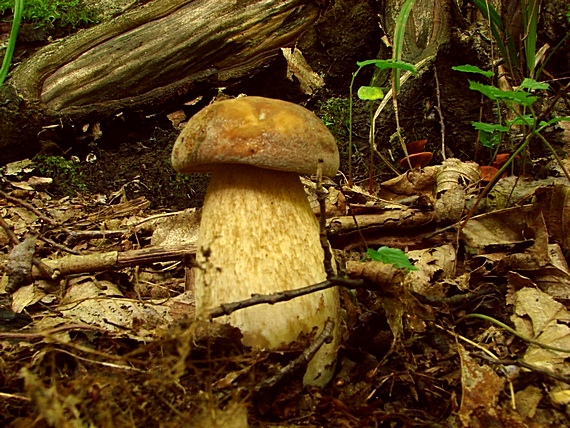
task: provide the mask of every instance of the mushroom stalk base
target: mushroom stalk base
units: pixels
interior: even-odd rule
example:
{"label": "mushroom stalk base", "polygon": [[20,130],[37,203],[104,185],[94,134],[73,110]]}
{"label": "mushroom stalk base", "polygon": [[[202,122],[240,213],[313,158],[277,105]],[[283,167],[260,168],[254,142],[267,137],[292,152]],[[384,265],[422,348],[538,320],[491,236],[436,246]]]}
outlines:
{"label": "mushroom stalk base", "polygon": [[[266,294],[303,287],[326,280],[323,261],[324,253],[319,240],[319,227],[297,174],[240,165],[223,165],[213,173],[204,204],[198,245],[197,260],[203,268],[197,270],[195,287],[197,312],[199,316],[215,306],[249,298],[253,293]],[[336,287],[273,305],[257,305],[233,313],[221,320],[239,328],[244,335],[243,343],[248,346],[270,349],[285,345],[296,340],[301,333],[310,334],[315,327],[320,334],[327,318],[331,318],[335,324],[334,338],[331,344],[324,344],[309,364],[304,380],[305,384],[324,386],[332,376],[340,335],[339,296]]]}

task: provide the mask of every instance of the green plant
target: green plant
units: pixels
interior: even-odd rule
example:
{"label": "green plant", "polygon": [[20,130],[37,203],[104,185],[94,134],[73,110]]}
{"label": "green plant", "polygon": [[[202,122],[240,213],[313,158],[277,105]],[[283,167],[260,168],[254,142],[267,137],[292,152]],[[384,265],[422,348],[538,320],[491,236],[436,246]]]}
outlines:
{"label": "green plant", "polygon": [[[545,128],[563,120],[570,120],[566,117],[560,117],[545,121],[551,110],[547,108],[539,114],[532,105],[550,88],[549,84],[535,80],[541,75],[544,65],[561,44],[570,36],[569,31],[543,62],[543,58],[548,47],[547,45],[537,51],[537,31],[541,0],[521,0],[521,6],[523,26],[523,35],[510,35],[499,14],[487,0],[473,0],[476,6],[487,20],[492,33],[503,60],[507,65],[515,90],[504,90],[492,85],[486,85],[469,80],[470,89],[480,92],[484,96],[496,103],[499,123],[471,122],[478,131],[480,144],[492,150],[496,154],[502,141],[502,137],[514,127],[522,131],[523,137],[510,159],[501,169],[501,173],[512,161],[516,155],[525,149],[532,137],[542,141],[555,157],[570,181],[570,176],[559,160],[557,155],[541,133]],[[452,67],[456,71],[480,74],[492,80],[496,74],[493,70],[485,71],[470,65]],[[511,119],[503,119],[501,112],[503,105],[511,112]],[[515,37],[523,41],[520,53],[516,48],[514,43]]]}
{"label": "green plant", "polygon": [[[24,20],[35,23],[37,26],[54,25],[57,23],[61,26],[67,26],[76,27],[82,25],[98,23],[97,11],[87,0],[26,0],[22,16]],[[11,8],[12,0],[0,0],[0,13],[4,13],[6,10]]]}
{"label": "green plant", "polygon": [[367,253],[371,260],[393,265],[397,268],[404,269],[408,271],[415,271],[419,269],[411,264],[406,254],[402,250],[385,246],[383,246],[377,249],[379,250],[368,249]]}
{"label": "green plant", "polygon": [[13,11],[14,15],[13,19],[12,26],[9,38],[8,43],[0,71],[0,86],[3,84],[8,73],[11,63],[13,55],[21,21],[24,7],[24,0],[15,0],[14,5]]}
{"label": "green plant", "polygon": [[[544,144],[552,153],[561,167],[570,182],[570,176],[554,149],[542,134],[545,129],[561,121],[570,121],[570,117],[554,117],[546,122],[545,118],[548,108],[539,115],[535,110],[533,106],[543,92],[549,90],[551,86],[546,83],[537,81],[531,78],[525,78],[516,90],[502,90],[492,85],[486,85],[469,79],[469,89],[477,91],[498,104],[506,106],[515,115],[514,119],[505,121],[497,124],[473,121],[472,125],[481,133],[481,143],[492,149],[497,148],[501,140],[501,136],[517,125],[522,130],[523,138],[507,162],[499,171],[498,176],[503,173],[515,157],[525,149],[532,138],[536,138]],[[452,67],[455,71],[467,72],[485,75],[491,77],[488,71],[484,71],[473,65]]]}
{"label": "green plant", "polygon": [[[413,64],[406,63],[401,61],[405,30],[408,17],[415,0],[406,0],[398,15],[394,36],[393,46],[393,55],[391,59],[382,60],[380,59],[373,59],[360,62],[357,62],[358,69],[353,73],[349,89],[349,148],[348,152],[349,160],[349,186],[353,185],[352,156],[352,150],[353,146],[352,142],[353,106],[353,90],[356,77],[363,68],[369,65],[374,65],[381,71],[388,69],[392,70],[391,80],[394,108],[398,135],[401,135],[398,116],[397,97],[400,87],[400,70],[405,70],[416,75],[417,71]],[[374,119],[371,103],[370,108],[370,124],[371,122],[369,137],[370,155],[369,176],[369,192],[372,193],[373,189],[374,157]],[[360,100],[375,101],[384,98],[384,93],[381,87],[374,86],[363,86],[358,89],[357,94]],[[400,136],[400,142],[407,157],[406,148],[402,138]],[[390,164],[382,157],[386,164]]]}
{"label": "green plant", "polygon": [[338,97],[332,97],[318,102],[318,109],[317,114],[333,134],[338,137],[347,137],[348,133],[349,119],[349,99]]}
{"label": "green plant", "polygon": [[38,156],[35,159],[39,172],[44,175],[53,178],[56,185],[66,189],[65,193],[70,196],[74,195],[75,191],[86,192],[86,186],[81,167],[78,163],[66,159],[60,156]]}

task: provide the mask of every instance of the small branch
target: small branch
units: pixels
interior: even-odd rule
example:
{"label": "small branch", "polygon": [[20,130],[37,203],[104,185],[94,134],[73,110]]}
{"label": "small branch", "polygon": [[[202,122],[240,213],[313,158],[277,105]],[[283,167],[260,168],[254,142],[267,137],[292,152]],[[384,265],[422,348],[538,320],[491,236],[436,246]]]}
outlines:
{"label": "small branch", "polygon": [[53,226],[57,224],[57,222],[46,216],[34,206],[18,198],[11,196],[0,190],[0,195],[7,200],[12,202],[25,208],[31,212],[35,215],[40,219],[46,223]]}
{"label": "small branch", "polygon": [[122,252],[116,251],[83,255],[72,255],[53,260],[54,259],[45,259],[40,261],[54,273],[46,277],[46,272],[32,270],[32,277],[35,279],[47,278],[56,279],[63,276],[74,274],[94,272],[98,272],[110,269],[120,269],[133,266],[161,262],[181,260],[190,255],[195,255],[196,248],[190,246],[178,246],[174,247],[154,247],[137,250],[131,250]]}
{"label": "small branch", "polygon": [[277,383],[285,377],[294,373],[309,363],[318,351],[325,343],[330,343],[333,338],[334,323],[329,317],[325,323],[322,331],[310,345],[304,350],[300,356],[288,364],[276,374],[257,385],[255,389],[257,391],[275,386]]}
{"label": "small branch", "polygon": [[485,359],[488,363],[493,364],[498,364],[506,366],[510,366],[512,365],[519,366],[525,368],[534,372],[540,373],[562,382],[566,383],[570,383],[570,377],[560,375],[554,372],[525,362],[519,359],[515,360],[497,359],[490,358],[486,355],[482,354],[478,354],[479,357]]}
{"label": "small branch", "polygon": [[103,333],[108,333],[108,331],[100,327],[95,326],[86,324],[69,324],[71,325],[66,325],[47,330],[35,332],[9,333],[0,333],[0,339],[26,339],[30,340],[34,339],[43,338],[58,333],[71,330],[92,330],[97,331]]}
{"label": "small branch", "polygon": [[326,225],[326,197],[327,193],[322,184],[322,172],[323,160],[319,158],[317,170],[316,193],[320,211],[319,222],[319,230],[320,242],[324,252],[324,269],[328,279],[335,275],[335,270],[333,266],[333,256],[327,234]]}
{"label": "small branch", "polygon": [[446,160],[445,139],[445,125],[442,111],[441,106],[441,101],[440,86],[436,67],[434,66],[434,74],[436,85],[436,98],[437,104],[435,107],[435,109],[438,113],[440,121],[441,133],[441,148],[442,156],[443,160]]}
{"label": "small branch", "polygon": [[317,292],[335,286],[344,286],[350,288],[368,287],[364,280],[360,279],[348,279],[341,277],[333,277],[328,280],[322,282],[297,289],[284,291],[267,295],[259,294],[253,294],[251,298],[221,305],[212,309],[208,315],[208,318],[211,319],[227,315],[241,309],[260,304],[274,304],[279,302],[288,301],[301,296]]}

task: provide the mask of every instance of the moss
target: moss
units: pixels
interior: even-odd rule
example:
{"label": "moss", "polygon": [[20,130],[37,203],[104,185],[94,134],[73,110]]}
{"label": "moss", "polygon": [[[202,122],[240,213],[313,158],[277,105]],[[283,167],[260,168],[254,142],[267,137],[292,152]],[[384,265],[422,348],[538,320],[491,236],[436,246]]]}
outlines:
{"label": "moss", "polygon": [[[24,4],[23,21],[32,22],[40,26],[44,26],[48,25],[52,26],[57,25],[61,27],[69,26],[74,27],[82,26],[99,22],[98,11],[86,0],[26,0]],[[14,0],[0,0],[0,14],[10,14],[14,6]]]}
{"label": "moss", "polygon": [[59,156],[38,156],[35,160],[38,170],[42,175],[53,178],[55,187],[59,189],[59,193],[69,196],[74,196],[76,192],[85,192],[87,188],[81,166],[77,163]]}

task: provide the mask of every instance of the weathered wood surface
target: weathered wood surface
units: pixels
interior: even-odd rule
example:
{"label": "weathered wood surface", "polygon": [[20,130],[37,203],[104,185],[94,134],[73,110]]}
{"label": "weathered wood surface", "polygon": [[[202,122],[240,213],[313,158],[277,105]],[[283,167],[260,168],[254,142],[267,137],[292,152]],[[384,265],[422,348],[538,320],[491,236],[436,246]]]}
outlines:
{"label": "weathered wood surface", "polygon": [[233,80],[242,78],[261,68],[277,55],[279,48],[293,44],[306,29],[317,20],[324,6],[312,0],[242,0],[235,2],[212,0],[156,0],[109,21],[56,42],[39,51],[16,68],[8,84],[0,90],[0,163],[7,161],[11,147],[35,136],[42,125],[100,115],[112,115],[119,111],[164,102],[176,96],[187,93],[199,82],[207,82],[209,86],[222,86]]}

